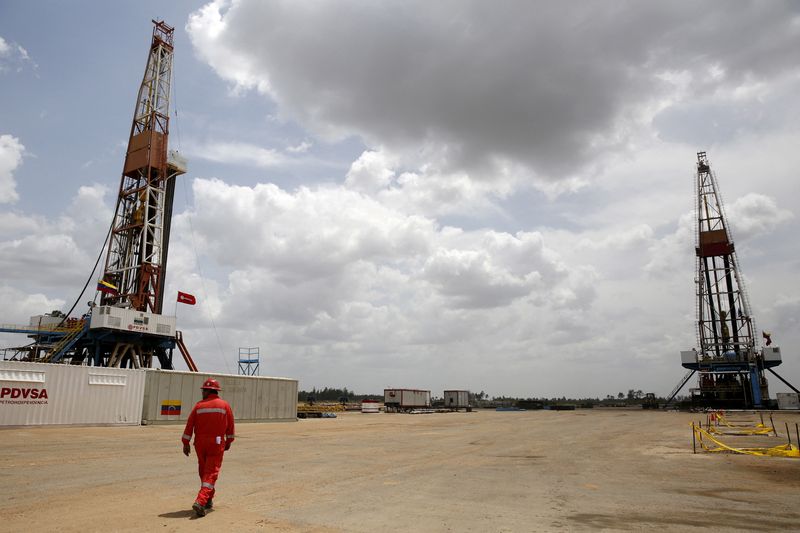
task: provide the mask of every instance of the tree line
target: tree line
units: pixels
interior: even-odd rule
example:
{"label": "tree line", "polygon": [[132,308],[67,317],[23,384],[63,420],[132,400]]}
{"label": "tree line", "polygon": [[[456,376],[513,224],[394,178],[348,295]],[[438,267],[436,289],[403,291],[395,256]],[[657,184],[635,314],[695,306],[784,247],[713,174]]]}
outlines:
{"label": "tree line", "polygon": [[[532,397],[524,398],[520,397],[500,396],[491,397],[482,390],[477,393],[469,393],[470,404],[477,405],[482,403],[501,404],[511,404],[522,401],[533,402],[542,402],[546,404],[571,403],[582,405],[603,405],[636,402],[642,400],[646,394],[641,390],[628,389],[627,393],[608,394],[604,399],[587,397],[569,398],[565,396],[548,398],[544,397]],[[298,391],[298,402],[329,402],[356,403],[366,399],[383,401],[383,394],[359,394],[347,388],[325,387],[320,389],[314,388],[309,391],[302,390]],[[438,399],[435,395],[431,397],[434,402]],[[659,396],[658,400],[664,401],[666,399]]]}
{"label": "tree line", "polygon": [[302,390],[298,391],[298,401],[303,402],[338,402],[343,403],[360,402],[365,399],[383,400],[383,394],[378,395],[374,394],[358,394],[345,387],[341,388],[325,387],[320,389],[314,388],[310,391],[306,391]]}

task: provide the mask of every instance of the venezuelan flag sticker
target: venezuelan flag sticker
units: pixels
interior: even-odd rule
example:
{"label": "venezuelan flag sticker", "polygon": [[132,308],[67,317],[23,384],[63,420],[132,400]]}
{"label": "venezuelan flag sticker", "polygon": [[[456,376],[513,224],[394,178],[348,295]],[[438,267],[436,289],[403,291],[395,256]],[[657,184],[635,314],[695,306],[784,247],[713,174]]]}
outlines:
{"label": "venezuelan flag sticker", "polygon": [[164,400],[161,404],[161,415],[172,416],[179,416],[181,413],[181,400]]}

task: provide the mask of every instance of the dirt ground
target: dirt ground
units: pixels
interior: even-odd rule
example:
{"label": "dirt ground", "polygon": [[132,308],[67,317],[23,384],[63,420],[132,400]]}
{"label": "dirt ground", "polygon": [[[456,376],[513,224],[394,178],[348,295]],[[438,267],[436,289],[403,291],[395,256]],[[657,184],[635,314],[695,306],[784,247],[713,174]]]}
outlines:
{"label": "dirt ground", "polygon": [[[199,519],[189,509],[199,486],[195,458],[181,455],[180,426],[3,429],[2,438],[0,522],[1,531],[240,531],[377,532],[390,531],[473,532],[694,530],[737,531],[800,530],[800,459],[692,453],[690,420],[705,420],[705,414],[599,409],[571,411],[480,412],[415,415],[345,413],[334,419],[311,419],[288,423],[238,424],[238,438],[224,460],[213,511]],[[800,413],[775,413],[774,421],[783,437],[756,437],[756,442],[771,445],[786,443],[784,423],[789,422],[795,443],[794,424],[800,422]],[[739,445],[753,437],[728,437]],[[738,421],[752,415],[742,413],[730,416]]]}

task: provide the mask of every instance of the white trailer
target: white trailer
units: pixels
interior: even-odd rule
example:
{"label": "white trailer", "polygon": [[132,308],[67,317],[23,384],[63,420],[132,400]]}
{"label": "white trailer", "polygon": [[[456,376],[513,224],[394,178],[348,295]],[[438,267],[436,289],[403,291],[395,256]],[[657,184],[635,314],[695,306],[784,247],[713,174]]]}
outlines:
{"label": "white trailer", "polygon": [[378,400],[363,399],[361,405],[361,413],[380,413],[380,404]]}
{"label": "white trailer", "polygon": [[468,408],[470,407],[469,400],[469,390],[444,390],[444,408],[456,410]]}
{"label": "white trailer", "polygon": [[384,389],[384,408],[385,412],[408,412],[415,409],[427,409],[431,407],[431,398],[429,390],[407,389]]}
{"label": "white trailer", "polygon": [[796,393],[777,393],[776,396],[778,407],[781,410],[796,410],[800,409],[800,395]]}

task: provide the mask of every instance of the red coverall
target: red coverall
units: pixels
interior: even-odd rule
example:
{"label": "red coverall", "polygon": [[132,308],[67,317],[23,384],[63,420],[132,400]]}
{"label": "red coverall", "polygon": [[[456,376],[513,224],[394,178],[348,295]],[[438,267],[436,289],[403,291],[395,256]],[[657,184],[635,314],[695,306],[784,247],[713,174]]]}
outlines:
{"label": "red coverall", "polygon": [[189,417],[181,440],[186,444],[190,443],[193,431],[195,436],[194,443],[198,459],[199,473],[201,484],[196,500],[201,506],[205,506],[209,499],[213,498],[215,491],[215,484],[219,474],[226,446],[234,441],[234,418],[230,405],[215,393],[196,403]]}

